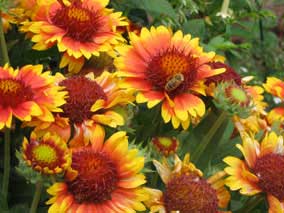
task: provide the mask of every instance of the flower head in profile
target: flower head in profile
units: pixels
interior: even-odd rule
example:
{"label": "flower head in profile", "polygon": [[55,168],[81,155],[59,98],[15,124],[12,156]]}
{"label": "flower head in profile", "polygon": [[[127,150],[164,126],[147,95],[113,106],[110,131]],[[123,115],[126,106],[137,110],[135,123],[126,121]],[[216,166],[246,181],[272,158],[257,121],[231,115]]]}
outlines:
{"label": "flower head in profile", "polygon": [[44,174],[56,174],[61,173],[69,168],[71,164],[71,152],[66,145],[66,141],[62,139],[62,138],[55,134],[51,134],[48,132],[41,136],[36,134],[32,132],[30,139],[24,138],[23,143],[23,158],[29,166],[30,166],[35,170]]}
{"label": "flower head in profile", "polygon": [[7,65],[0,67],[0,130],[5,126],[9,128],[11,125],[13,116],[22,121],[30,121],[33,117],[43,122],[52,122],[54,119],[52,112],[61,112],[60,106],[65,103],[64,98],[67,92],[61,91],[62,87],[55,85],[56,76],[52,76],[49,72],[42,72],[42,65],[27,65],[19,69],[15,70]]}
{"label": "flower head in profile", "polygon": [[[266,82],[263,86],[267,92],[280,99],[281,102],[284,103],[284,81],[281,80],[275,77],[268,77]],[[267,117],[268,122],[272,125],[275,122],[280,122],[283,126],[284,124],[284,107],[282,106],[277,106],[269,111]]]}
{"label": "flower head in profile", "polygon": [[262,192],[266,193],[267,198],[269,205],[269,212],[284,212],[284,175],[283,171],[284,165],[284,153],[283,138],[282,136],[278,136],[273,132],[266,134],[264,138],[260,143],[250,136],[245,132],[241,132],[243,143],[237,145],[238,149],[242,152],[245,160],[230,156],[225,158],[224,161],[229,166],[224,170],[230,175],[226,180],[226,185],[232,190],[240,190],[241,194],[252,196]]}
{"label": "flower head in profile", "polygon": [[74,0],[70,1],[66,0],[51,0],[47,1],[37,1],[38,7],[33,16],[32,21],[24,22],[21,30],[32,35],[31,40],[36,43],[33,48],[39,50],[44,50],[56,45],[57,45],[59,51],[64,53],[60,66],[63,67],[68,65],[70,71],[77,72],[82,68],[85,59],[89,59],[93,56],[98,56],[102,52],[113,53],[113,46],[123,40],[120,34],[116,32],[116,27],[126,25],[128,22],[124,22],[120,12],[115,12],[111,9],[106,8],[109,2],[108,0]]}
{"label": "flower head in profile", "polygon": [[166,185],[164,192],[155,189],[147,188],[150,198],[145,204],[150,208],[150,212],[158,212],[162,213],[167,212],[193,212],[191,213],[208,212],[212,213],[221,212],[218,208],[226,208],[230,198],[229,192],[225,189],[223,177],[226,174],[222,171],[217,173],[208,179],[204,179],[202,172],[195,167],[196,166],[189,161],[189,155],[187,154],[182,162],[176,155],[173,169],[165,160],[162,164],[154,159],[154,164],[161,178]]}
{"label": "flower head in profile", "polygon": [[138,149],[128,149],[128,140],[125,132],[117,132],[104,142],[98,141],[90,146],[79,147],[72,149],[72,171],[66,173],[64,182],[56,183],[47,190],[49,194],[53,196],[46,204],[51,204],[48,213],[81,212],[98,212],[102,213],[109,212],[127,212],[144,211],[145,207],[141,202],[149,198],[145,190],[141,185],[145,183],[145,176],[139,172],[144,166],[144,157],[138,157]]}
{"label": "flower head in profile", "polygon": [[131,46],[124,46],[117,48],[120,55],[115,62],[117,68],[120,76],[125,77],[125,86],[139,90],[135,100],[139,103],[146,103],[149,108],[153,107],[162,102],[161,110],[162,116],[166,123],[171,121],[174,128],[178,128],[181,124],[184,129],[188,128],[192,119],[197,119],[203,116],[205,112],[205,105],[197,94],[204,94],[205,87],[203,83],[206,78],[222,73],[226,69],[213,69],[207,64],[212,61],[215,56],[214,52],[206,53],[201,48],[198,43],[198,38],[192,39],[190,35],[184,35],[179,31],[173,34],[170,30],[163,26],[156,27],[158,28],[153,27],[149,30],[143,27],[139,37],[134,33],[130,33]]}
{"label": "flower head in profile", "polygon": [[[115,128],[120,125],[124,125],[124,120],[123,116],[116,112],[116,107],[123,106],[133,101],[133,92],[125,89],[121,89],[119,85],[120,80],[115,75],[108,72],[104,72],[98,77],[94,78],[94,75],[91,73],[85,76],[75,76],[63,79],[59,82],[59,85],[64,86],[66,91],[68,92],[68,97],[65,104],[62,106],[63,112],[59,113],[59,117],[69,119],[69,124],[74,127],[74,136],[70,142],[70,146],[77,146],[86,145],[90,142],[96,141],[98,140],[103,141],[105,134],[104,125]],[[63,125],[62,127],[70,128],[67,126]]]}

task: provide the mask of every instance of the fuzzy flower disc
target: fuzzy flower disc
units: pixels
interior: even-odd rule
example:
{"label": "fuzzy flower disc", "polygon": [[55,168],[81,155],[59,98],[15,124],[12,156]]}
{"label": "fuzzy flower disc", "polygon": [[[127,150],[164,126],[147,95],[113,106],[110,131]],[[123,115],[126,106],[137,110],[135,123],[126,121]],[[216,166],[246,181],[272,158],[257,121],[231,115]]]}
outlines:
{"label": "fuzzy flower disc", "polygon": [[72,161],[72,168],[78,171],[78,175],[75,180],[68,182],[67,181],[68,189],[73,195],[78,203],[87,202],[101,203],[107,200],[111,199],[111,193],[117,188],[118,178],[118,174],[115,163],[103,152],[95,152],[91,149],[85,148],[84,147],[80,149],[73,152]]}
{"label": "fuzzy flower disc", "polygon": [[284,174],[283,170],[284,166],[284,156],[277,154],[269,154],[259,158],[258,158],[254,167],[254,173],[258,176],[259,180],[258,184],[261,189],[266,192],[271,194],[280,200],[284,200]]}
{"label": "fuzzy flower disc", "polygon": [[65,6],[64,4],[59,8],[51,13],[51,20],[53,24],[60,28],[64,29],[66,32],[66,36],[69,36],[79,41],[86,42],[91,41],[92,37],[99,29],[101,27],[106,24],[106,20],[103,19],[102,11],[98,10],[99,11],[93,11],[86,7],[79,1],[74,1],[74,3],[69,6]]}
{"label": "fuzzy flower disc", "polygon": [[97,100],[102,99],[106,101],[107,97],[102,88],[96,82],[89,79],[83,76],[75,76],[62,81],[59,85],[65,86],[66,90],[68,91],[68,95],[67,102],[63,107],[64,112],[62,113],[64,117],[69,117],[70,121],[74,123],[82,123],[84,120],[92,118],[91,117],[94,113],[90,111],[92,106]]}
{"label": "fuzzy flower disc", "polygon": [[216,190],[211,187],[205,180],[196,175],[188,175],[184,174],[174,178],[173,177],[167,185],[166,190],[164,196],[165,201],[165,205],[167,212],[175,211],[197,213],[201,212],[206,213],[214,213],[218,212],[218,201],[217,197]]}

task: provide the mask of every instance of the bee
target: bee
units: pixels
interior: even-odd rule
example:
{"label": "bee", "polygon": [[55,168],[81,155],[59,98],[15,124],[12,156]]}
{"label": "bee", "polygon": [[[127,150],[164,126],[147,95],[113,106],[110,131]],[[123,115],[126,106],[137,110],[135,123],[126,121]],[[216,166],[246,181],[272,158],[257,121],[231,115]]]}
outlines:
{"label": "bee", "polygon": [[165,85],[165,87],[164,87],[167,92],[170,92],[174,90],[182,84],[184,80],[184,75],[182,73],[178,73],[168,79],[167,83]]}

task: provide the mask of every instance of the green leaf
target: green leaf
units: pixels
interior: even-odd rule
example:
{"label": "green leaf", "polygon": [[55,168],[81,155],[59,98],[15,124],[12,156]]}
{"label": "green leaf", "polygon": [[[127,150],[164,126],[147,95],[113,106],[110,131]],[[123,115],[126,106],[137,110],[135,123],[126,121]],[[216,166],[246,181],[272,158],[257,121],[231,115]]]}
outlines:
{"label": "green leaf", "polygon": [[194,37],[204,38],[204,36],[206,32],[205,24],[203,19],[193,19],[184,23],[182,28],[184,33],[189,33]]}
{"label": "green leaf", "polygon": [[158,15],[163,15],[168,16],[172,18],[176,18],[176,14],[173,8],[169,2],[165,0],[138,0],[140,1],[134,0],[133,3],[135,3],[137,8],[143,9],[147,11],[153,15],[160,16]]}

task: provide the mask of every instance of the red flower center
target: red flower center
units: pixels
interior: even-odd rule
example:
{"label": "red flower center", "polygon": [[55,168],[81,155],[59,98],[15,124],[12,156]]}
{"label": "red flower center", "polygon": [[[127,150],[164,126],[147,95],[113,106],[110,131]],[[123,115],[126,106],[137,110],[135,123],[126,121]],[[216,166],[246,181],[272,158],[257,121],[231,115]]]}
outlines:
{"label": "red flower center", "polygon": [[33,93],[32,89],[28,86],[25,86],[24,83],[18,80],[9,78],[7,79],[0,79],[0,103],[1,107],[5,108],[8,107],[16,107],[20,104],[27,101],[31,101],[33,98]]}
{"label": "red flower center", "polygon": [[258,184],[261,189],[266,192],[273,195],[281,201],[283,201],[284,199],[284,174],[283,170],[284,166],[284,156],[277,154],[269,154],[257,159],[254,169],[254,173],[258,176],[259,180]]}
{"label": "red flower center", "polygon": [[78,171],[78,176],[73,180],[67,183],[69,192],[72,193],[78,203],[88,202],[97,203],[101,203],[111,199],[111,193],[116,189],[118,180],[118,174],[115,163],[103,152],[97,152],[93,150],[89,147],[83,147],[72,152],[72,163],[71,167]]}
{"label": "red flower center", "polygon": [[195,213],[214,213],[218,212],[218,201],[216,191],[203,179],[196,175],[190,175],[182,174],[181,176],[173,177],[167,185],[166,190],[164,196],[165,205],[167,213],[169,213],[172,211],[179,211],[182,213],[188,212]]}
{"label": "red flower center", "polygon": [[92,106],[97,100],[101,99],[106,100],[107,96],[101,87],[96,82],[89,79],[83,76],[75,76],[62,81],[60,84],[61,86],[65,86],[68,93],[67,103],[63,105],[63,111],[62,115],[69,118],[72,123],[76,123],[80,124],[85,120],[90,119],[93,114],[90,110]]}
{"label": "red flower center", "polygon": [[[182,93],[186,91],[195,83],[196,73],[196,60],[190,55],[185,55],[181,52],[175,49],[170,49],[154,57],[150,62],[147,69],[146,73],[148,77],[148,81],[152,84],[154,89],[158,91],[166,91],[172,96]],[[181,74],[183,76],[182,80],[177,80],[176,76]],[[170,86],[170,89],[167,89],[167,86]]]}
{"label": "red flower center", "polygon": [[66,32],[66,36],[72,37],[74,39],[79,41],[84,42],[92,41],[92,39],[96,33],[101,30],[101,27],[107,25],[106,21],[103,17],[101,11],[93,11],[92,8],[86,8],[80,0],[73,0],[70,6],[67,6],[62,3],[60,8],[56,10],[54,14],[51,14],[51,19],[52,23],[60,28],[64,29]]}

